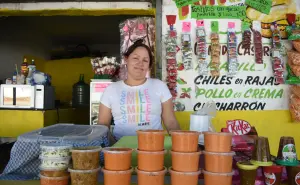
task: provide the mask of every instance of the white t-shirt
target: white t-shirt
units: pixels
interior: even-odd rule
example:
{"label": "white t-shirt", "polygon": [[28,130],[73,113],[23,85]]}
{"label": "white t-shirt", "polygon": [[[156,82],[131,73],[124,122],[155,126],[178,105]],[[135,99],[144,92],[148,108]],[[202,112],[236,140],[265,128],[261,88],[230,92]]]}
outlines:
{"label": "white t-shirt", "polygon": [[127,136],[136,135],[136,130],[143,129],[162,129],[161,119],[162,109],[162,103],[167,101],[172,97],[170,92],[168,88],[165,83],[157,79],[148,78],[144,84],[137,86],[132,87],[127,85],[122,81],[115,82],[109,85],[105,90],[101,98],[101,103],[107,107],[111,109],[115,125],[114,129],[113,134],[118,140],[123,136]]}

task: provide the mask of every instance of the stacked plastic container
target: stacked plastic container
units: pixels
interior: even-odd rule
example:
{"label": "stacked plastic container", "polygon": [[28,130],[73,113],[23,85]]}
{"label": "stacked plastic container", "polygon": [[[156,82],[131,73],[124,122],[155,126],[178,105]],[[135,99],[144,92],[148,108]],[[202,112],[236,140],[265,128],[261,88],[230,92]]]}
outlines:
{"label": "stacked plastic container", "polygon": [[164,130],[140,130],[136,132],[138,137],[137,162],[138,165],[135,170],[137,174],[138,185],[164,185],[164,178],[167,171],[164,165],[164,159],[166,152],[164,148],[164,143],[165,135]]}
{"label": "stacked plastic container", "polygon": [[121,185],[119,184],[126,185],[130,185],[131,183],[131,175],[133,170],[131,166],[131,162],[132,154],[133,149],[129,148],[120,148],[108,147],[103,149],[104,157],[104,168],[102,168],[102,169],[104,176],[104,185]]}
{"label": "stacked plastic container", "polygon": [[170,151],[172,160],[172,166],[169,170],[171,177],[171,185],[181,185],[185,184],[190,185],[198,185],[198,177],[201,172],[199,168],[200,153],[198,146],[198,139],[201,132],[193,131],[171,131],[172,143],[172,151]]}
{"label": "stacked plastic container", "polygon": [[98,176],[100,168],[100,163],[99,165],[101,147],[81,147],[79,148],[75,148],[71,149],[72,157],[72,166],[67,170],[70,172],[72,185],[84,185],[82,184],[97,185],[98,183]]}
{"label": "stacked plastic container", "polygon": [[40,175],[41,185],[56,184],[64,185],[68,185],[69,181],[69,176],[70,176],[67,170],[69,166],[70,158],[70,150],[72,147],[72,145],[66,145],[51,143],[53,144],[49,144],[41,145],[41,152],[40,157],[41,161],[40,170]]}
{"label": "stacked plastic container", "polygon": [[232,139],[232,133],[212,132],[204,132],[204,139],[205,151],[203,151],[205,159],[205,169],[203,170],[204,176],[204,184],[213,185],[232,185],[232,180],[233,171],[232,169],[233,157],[236,153],[231,151]]}

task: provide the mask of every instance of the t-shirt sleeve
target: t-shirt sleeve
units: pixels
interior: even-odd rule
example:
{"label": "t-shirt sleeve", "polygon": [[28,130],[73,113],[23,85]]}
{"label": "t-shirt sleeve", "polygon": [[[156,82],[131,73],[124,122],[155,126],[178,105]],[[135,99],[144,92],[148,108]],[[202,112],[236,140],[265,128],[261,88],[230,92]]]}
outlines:
{"label": "t-shirt sleeve", "polygon": [[112,88],[110,84],[104,91],[101,97],[100,103],[101,103],[107,107],[111,109],[111,97],[110,97],[112,94]]}
{"label": "t-shirt sleeve", "polygon": [[172,96],[169,89],[165,83],[161,81],[160,81],[158,89],[162,90],[161,91],[161,96],[160,98],[162,103],[166,102],[167,101],[171,98],[172,98]]}

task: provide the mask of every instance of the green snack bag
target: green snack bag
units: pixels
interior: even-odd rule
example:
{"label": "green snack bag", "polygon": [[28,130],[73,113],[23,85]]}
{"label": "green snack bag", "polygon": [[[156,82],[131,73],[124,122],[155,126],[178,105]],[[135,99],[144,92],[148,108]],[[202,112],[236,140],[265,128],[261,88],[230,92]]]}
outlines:
{"label": "green snack bag", "polygon": [[286,29],[286,31],[288,35],[288,40],[296,40],[300,39],[300,28],[299,26],[294,28],[294,30],[292,26],[287,26]]}
{"label": "green snack bag", "polygon": [[300,77],[295,76],[292,70],[291,71],[291,67],[287,64],[286,65],[287,70],[288,74],[287,77],[286,84],[290,84],[294,85],[296,84],[300,84]]}

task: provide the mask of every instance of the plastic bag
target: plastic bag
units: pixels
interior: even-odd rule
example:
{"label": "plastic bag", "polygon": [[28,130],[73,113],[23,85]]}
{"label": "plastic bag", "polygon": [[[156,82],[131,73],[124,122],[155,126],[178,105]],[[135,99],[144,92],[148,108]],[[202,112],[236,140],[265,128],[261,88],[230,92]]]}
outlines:
{"label": "plastic bag", "polygon": [[295,86],[291,86],[291,88],[290,103],[289,108],[293,123],[294,122],[300,122],[300,95],[299,97],[300,93],[300,86],[293,85]]}

